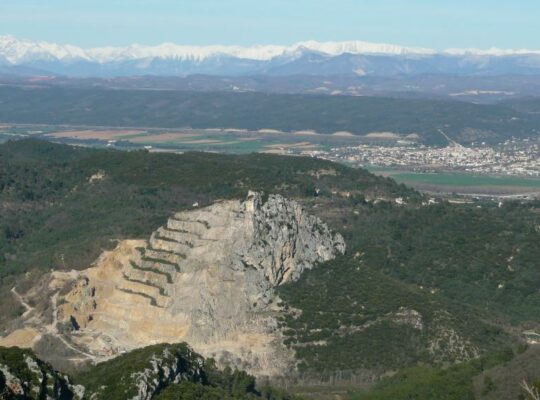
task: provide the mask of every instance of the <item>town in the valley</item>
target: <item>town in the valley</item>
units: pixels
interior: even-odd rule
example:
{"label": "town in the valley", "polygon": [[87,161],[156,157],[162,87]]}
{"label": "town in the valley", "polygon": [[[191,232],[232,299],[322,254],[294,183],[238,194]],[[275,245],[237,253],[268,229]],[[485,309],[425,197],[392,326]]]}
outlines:
{"label": "town in the valley", "polygon": [[540,141],[528,139],[512,139],[496,145],[488,145],[484,143],[475,143],[467,147],[452,141],[447,147],[432,147],[408,141],[398,141],[393,145],[361,144],[353,146],[334,147],[329,150],[304,150],[300,154],[342,162],[363,167],[370,166],[412,170],[418,172],[430,172],[453,171],[465,172],[477,174],[531,177],[540,177]]}

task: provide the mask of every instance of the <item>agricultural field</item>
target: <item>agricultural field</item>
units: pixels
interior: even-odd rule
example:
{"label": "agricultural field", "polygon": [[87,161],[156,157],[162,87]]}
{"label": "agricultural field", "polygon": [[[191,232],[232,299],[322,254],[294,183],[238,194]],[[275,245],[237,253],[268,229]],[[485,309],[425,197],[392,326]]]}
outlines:
{"label": "agricultural field", "polygon": [[401,170],[391,170],[378,168],[369,168],[371,172],[381,175],[390,177],[397,181],[424,191],[486,195],[501,195],[536,194],[540,193],[540,179],[514,176],[501,176],[475,175],[467,173],[446,173],[442,172],[436,173],[418,173]]}
{"label": "agricultural field", "polygon": [[[231,154],[247,154],[255,152],[282,155],[316,155],[320,150],[323,154],[333,148],[343,148],[365,144],[380,146],[392,145],[399,137],[390,137],[390,133],[382,134],[373,134],[362,137],[340,132],[333,134],[319,134],[313,131],[299,131],[291,133],[268,129],[253,131],[238,129],[179,129],[171,130],[152,128],[131,128],[52,126],[8,125],[0,125],[0,143],[12,139],[34,137],[58,143],[100,148],[133,149],[146,149],[152,152],[166,152],[181,153],[191,151],[196,151]],[[405,168],[397,169],[374,166],[365,166],[373,173],[389,177],[422,191],[440,193],[472,195],[500,196],[533,195],[537,198],[540,194],[540,179],[512,176],[477,175],[464,172],[417,173]]]}
{"label": "agricultural field", "polygon": [[189,151],[201,151],[240,154],[259,152],[277,154],[293,154],[308,150],[317,150],[328,149],[335,146],[354,145],[373,139],[368,139],[338,132],[334,135],[324,135],[309,131],[301,131],[293,133],[287,133],[275,130],[265,129],[254,131],[238,129],[181,129],[175,130],[153,129],[119,129],[103,128],[48,126],[31,127],[27,126],[11,126],[5,125],[0,127],[0,142],[15,138],[33,137],[45,139],[60,143],[97,147],[128,148],[144,148],[154,151],[182,152]]}

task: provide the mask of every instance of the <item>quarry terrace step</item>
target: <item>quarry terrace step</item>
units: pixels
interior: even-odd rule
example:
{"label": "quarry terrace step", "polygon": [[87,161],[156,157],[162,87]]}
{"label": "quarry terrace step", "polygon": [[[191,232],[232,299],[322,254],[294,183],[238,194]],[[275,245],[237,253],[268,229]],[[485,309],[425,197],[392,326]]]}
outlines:
{"label": "quarry terrace step", "polygon": [[[223,227],[224,225],[219,224],[214,220],[212,218],[212,222],[203,219],[191,220],[179,219],[174,217],[168,218],[167,228],[174,230],[185,231],[190,232],[200,232],[204,233],[204,230],[209,230],[218,227]],[[230,213],[234,215],[230,219],[236,220],[240,220],[244,219],[241,214],[235,213]]]}
{"label": "quarry terrace step", "polygon": [[169,306],[170,298],[164,296],[159,293],[159,289],[139,282],[125,280],[116,286],[116,289],[122,292],[132,295],[142,297],[147,299],[151,305],[162,308]]}
{"label": "quarry terrace step", "polygon": [[124,273],[132,279],[142,281],[146,281],[151,282],[155,285],[160,287],[165,288],[167,284],[173,284],[173,276],[168,272],[163,272],[157,269],[149,268],[143,265],[140,265],[132,261],[131,261],[129,266],[124,269]]}
{"label": "quarry terrace step", "polygon": [[149,259],[147,260],[167,264],[177,264],[180,260],[184,260],[186,258],[186,254],[176,253],[174,251],[163,249],[158,249],[154,248],[150,245],[144,248],[138,248],[142,259]]}
{"label": "quarry terrace step", "polygon": [[167,291],[167,278],[165,275],[157,274],[152,272],[142,271],[135,269],[136,268],[126,267],[122,272],[125,280],[130,282],[139,283],[146,286],[150,288],[156,289],[161,296],[168,296]]}
{"label": "quarry terrace step", "polygon": [[206,224],[200,221],[183,221],[172,218],[170,218],[167,223],[167,228],[180,231],[183,231],[196,234],[203,236],[210,228],[210,226],[207,222]]}
{"label": "quarry terrace step", "polygon": [[181,257],[186,257],[188,253],[190,253],[193,248],[185,244],[166,239],[160,238],[161,237],[152,236],[150,239],[150,244],[152,249],[172,252],[177,254]]}
{"label": "quarry terrace step", "polygon": [[157,230],[164,230],[168,232],[174,233],[178,235],[186,235],[186,237],[191,238],[196,237],[194,238],[201,239],[203,235],[193,232],[191,232],[187,230],[171,228],[168,224],[165,226]]}
{"label": "quarry terrace step", "polygon": [[181,272],[180,264],[183,260],[183,258],[179,256],[175,256],[174,260],[171,258],[165,260],[161,258],[155,257],[160,253],[156,251],[150,251],[136,264],[142,269],[147,270],[151,270],[155,272],[164,274],[169,275],[173,278],[175,278],[177,273]]}
{"label": "quarry terrace step", "polygon": [[189,215],[183,212],[177,213],[172,216],[171,219],[182,222],[189,222],[198,223],[207,226],[208,224],[208,219],[213,219],[213,213],[210,211],[201,211],[193,215]]}
{"label": "quarry terrace step", "polygon": [[196,233],[173,229],[167,227],[163,227],[157,230],[159,231],[161,237],[165,237],[173,239],[183,243],[191,243],[196,246],[199,244],[204,244],[208,242],[214,242],[219,240],[219,238],[214,238],[210,236],[216,236],[216,231],[222,232],[225,227],[215,228],[211,228],[206,235],[201,235]]}
{"label": "quarry terrace step", "polygon": [[179,230],[168,226],[158,229],[159,232],[164,231],[171,233],[171,232],[183,235],[177,238],[189,238],[192,242],[196,243],[203,244],[210,242],[220,241],[227,232],[229,227],[226,225],[213,225],[210,229],[200,228],[199,231],[193,231],[189,232],[184,230]]}
{"label": "quarry terrace step", "polygon": [[194,235],[190,233],[185,233],[163,228],[160,228],[153,234],[157,237],[164,239],[169,239],[177,242],[185,244],[193,248],[200,239],[198,235]]}

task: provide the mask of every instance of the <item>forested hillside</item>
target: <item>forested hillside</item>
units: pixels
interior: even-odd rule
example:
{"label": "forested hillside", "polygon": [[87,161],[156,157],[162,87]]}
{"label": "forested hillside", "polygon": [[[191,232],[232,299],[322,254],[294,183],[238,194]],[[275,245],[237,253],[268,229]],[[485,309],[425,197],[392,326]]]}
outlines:
{"label": "forested hillside", "polygon": [[536,281],[540,281],[538,262],[540,258],[540,204],[512,202],[501,205],[488,202],[465,205],[442,203],[425,207],[365,206],[352,206],[353,210],[344,209],[341,214],[344,224],[342,228],[349,245],[348,255],[304,274],[299,281],[281,288],[281,296],[291,311],[283,321],[288,345],[295,349],[300,361],[299,367],[306,378],[334,379],[336,370],[342,372],[336,376],[349,376],[351,370],[371,370],[379,371],[432,362],[463,361],[508,346],[515,347],[520,345],[519,337],[522,330],[540,327],[536,311],[540,304]]}
{"label": "forested hillside", "polygon": [[172,345],[165,344],[143,348],[69,376],[58,372],[35,356],[32,351],[15,348],[0,348],[0,398],[8,400],[32,400],[45,399],[78,400],[123,400],[127,399],[192,400],[246,400],[250,399],[279,400],[293,400],[297,398],[266,384],[258,385],[254,377],[242,371],[228,369],[218,370],[213,360],[206,360],[183,343]]}
{"label": "forested hillside", "polygon": [[[23,271],[31,267],[56,268],[86,266],[99,254],[101,248],[111,246],[111,240],[149,235],[158,226],[173,212],[192,207],[195,202],[202,206],[223,198],[244,198],[248,190],[258,190],[267,193],[280,193],[293,198],[314,198],[316,188],[321,191],[321,196],[331,196],[332,191],[355,191],[374,198],[378,196],[389,197],[409,196],[415,199],[421,197],[415,192],[387,179],[375,176],[363,170],[357,170],[315,159],[253,154],[239,157],[204,153],[189,153],[181,155],[150,153],[145,151],[129,152],[93,150],[52,144],[42,141],[26,140],[0,145],[0,276]],[[335,180],[334,173],[317,177],[317,170],[333,170],[340,178]]]}
{"label": "forested hillside", "polygon": [[342,131],[348,131],[356,135],[364,135],[373,132],[392,132],[404,135],[417,133],[424,143],[447,145],[447,140],[438,130],[444,130],[448,136],[462,143],[477,141],[500,142],[513,137],[528,137],[538,135],[538,114],[520,112],[509,105],[485,105],[445,100],[418,99],[348,96],[271,94],[261,93],[199,92],[163,90],[142,90],[90,88],[34,87],[18,87],[2,86],[0,90],[0,122],[10,123],[87,125],[92,126],[177,128],[181,127],[204,128],[239,128],[251,130],[272,129],[289,132],[310,129],[326,134]]}
{"label": "forested hillside", "polygon": [[[71,147],[32,140],[0,144],[0,276],[1,280],[0,333],[25,309],[9,291],[15,286],[23,288],[35,283],[45,271],[88,267],[104,249],[113,248],[117,240],[146,237],[176,211],[206,205],[223,198],[243,198],[249,189],[278,193],[294,199],[345,237],[348,253],[305,272],[299,280],[279,287],[279,306],[284,311],[279,321],[285,344],[296,352],[298,373],[287,373],[290,382],[303,385],[342,382],[367,387],[384,375],[404,369],[402,373],[377,385],[373,396],[358,393],[359,398],[429,398],[429,392],[400,397],[390,387],[405,393],[417,384],[433,384],[449,396],[432,398],[460,399],[477,397],[486,371],[528,354],[522,332],[538,330],[540,235],[540,203],[534,202],[451,204],[441,199],[431,203],[422,195],[391,180],[318,159],[255,154],[239,156],[197,153],[167,154],[142,151],[126,152]],[[163,399],[185,398],[182,393],[192,393],[212,399],[237,393],[220,379],[210,388],[201,387],[197,381],[170,386],[158,395]],[[89,387],[98,387],[101,380],[115,377],[96,368],[95,378],[79,377]],[[239,381],[242,387],[252,387],[250,379],[230,372],[226,380]],[[111,371],[121,371],[128,357],[110,361]],[[443,381],[459,387],[459,391],[440,389]],[[488,376],[495,381],[504,374],[496,369]]]}

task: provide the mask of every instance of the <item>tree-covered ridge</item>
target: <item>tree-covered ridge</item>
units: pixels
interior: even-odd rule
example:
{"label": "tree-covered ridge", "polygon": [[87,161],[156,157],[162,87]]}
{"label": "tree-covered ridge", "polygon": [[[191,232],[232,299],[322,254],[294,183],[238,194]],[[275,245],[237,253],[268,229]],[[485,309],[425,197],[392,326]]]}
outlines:
{"label": "tree-covered ridge", "polygon": [[534,282],[540,282],[539,262],[540,258],[540,201],[523,203],[517,202],[506,202],[500,205],[490,202],[462,205],[443,203],[426,207],[415,208],[395,207],[392,211],[382,210],[359,215],[349,237],[350,247],[362,252],[364,263],[400,280],[437,293],[462,303],[472,305],[492,313],[505,315],[514,322],[537,321],[536,309],[540,306],[540,297]]}
{"label": "tree-covered ridge", "polygon": [[[366,393],[353,394],[350,400],[406,400],[410,399],[421,400],[474,400],[478,398],[475,392],[473,378],[481,373],[501,364],[508,363],[514,356],[512,350],[507,349],[472,361],[449,367],[418,367],[402,370],[392,377],[386,378],[377,383],[374,388]],[[485,395],[491,389],[488,381],[481,392]]]}
{"label": "tree-covered ridge", "polygon": [[[92,262],[103,249],[111,246],[111,240],[148,236],[156,226],[161,225],[171,213],[190,207],[195,202],[202,206],[221,198],[243,197],[250,190],[259,190],[268,193],[280,193],[290,197],[313,197],[316,188],[321,189],[321,195],[329,195],[333,190],[356,191],[364,195],[394,197],[401,196],[419,197],[416,193],[387,179],[375,176],[363,170],[357,170],[316,159],[255,154],[238,156],[199,153],[175,154],[160,154],[143,151],[129,152],[83,149],[31,140],[0,144],[0,277],[34,267],[57,268],[85,266]],[[332,170],[332,175],[316,176],[319,170]]]}
{"label": "tree-covered ridge", "polygon": [[76,390],[71,383],[68,377],[54,370],[51,366],[37,358],[32,351],[15,348],[6,348],[0,347],[0,399],[5,400],[48,399],[63,400],[71,400],[75,398],[74,393]]}
{"label": "tree-covered ridge", "polygon": [[172,90],[143,90],[63,87],[28,88],[3,85],[0,89],[0,121],[16,123],[31,123],[36,124],[174,128],[181,127],[206,128],[241,128],[250,130],[269,129],[292,131],[311,129],[324,134],[347,130],[360,136],[373,132],[393,132],[403,134],[418,134],[425,143],[448,144],[438,130],[443,129],[451,138],[460,142],[485,141],[500,142],[515,136],[529,137],[537,135],[538,117],[532,113],[523,113],[507,105],[482,105],[457,101],[445,101],[429,99],[413,99],[358,96],[298,95],[257,93],[199,92]]}
{"label": "tree-covered ridge", "polygon": [[88,397],[107,400],[119,400],[136,397],[142,393],[153,393],[152,398],[164,400],[227,399],[233,400],[248,399],[285,400],[294,398],[267,386],[257,387],[255,378],[243,371],[227,369],[219,370],[212,359],[207,360],[195,353],[185,344],[162,344],[135,350],[81,372],[74,377],[75,381],[84,386]]}
{"label": "tree-covered ridge", "polygon": [[351,209],[342,213],[344,224],[343,232],[348,242],[348,255],[307,272],[296,282],[281,288],[280,295],[290,312],[282,322],[288,345],[295,349],[301,371],[308,376],[332,377],[366,369],[380,371],[424,363],[462,360],[492,351],[502,344],[516,343],[521,330],[538,328],[539,322],[536,311],[540,302],[537,283],[540,279],[539,261],[540,257],[540,204],[512,202],[501,204],[485,202],[466,205],[443,203],[421,207],[400,207],[387,204],[351,204]]}
{"label": "tree-covered ridge", "polygon": [[345,372],[371,370],[375,374],[423,363],[464,361],[509,342],[510,338],[499,326],[487,320],[486,315],[472,307],[450,301],[443,296],[424,291],[388,276],[362,260],[362,256],[340,258],[305,273],[298,282],[289,284],[280,289],[280,295],[290,311],[282,323],[285,328],[286,343],[295,349],[299,362],[299,370],[307,376],[320,376],[324,379],[331,378],[338,371]]}
{"label": "tree-covered ridge", "polygon": [[508,348],[504,348],[474,360],[456,365],[419,366],[402,370],[392,376],[384,378],[377,383],[370,390],[358,391],[351,391],[350,400],[403,400],[407,399],[424,400],[461,400],[465,399],[478,400],[535,400],[524,387],[524,382],[532,391],[539,387],[540,348],[536,346],[521,346],[513,351]]}
{"label": "tree-covered ridge", "polygon": [[267,385],[257,386],[255,378],[242,371],[228,369],[219,370],[211,359],[207,360],[195,353],[184,343],[171,345],[165,344],[151,346],[133,351],[76,373],[75,377],[69,377],[55,371],[47,364],[36,358],[32,351],[15,348],[0,348],[0,400],[39,400],[47,398],[57,400],[124,400],[128,399],[195,400],[216,400],[220,399],[235,400],[261,399],[268,400],[293,400],[297,398],[282,391],[274,389]]}

